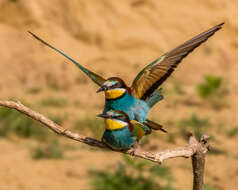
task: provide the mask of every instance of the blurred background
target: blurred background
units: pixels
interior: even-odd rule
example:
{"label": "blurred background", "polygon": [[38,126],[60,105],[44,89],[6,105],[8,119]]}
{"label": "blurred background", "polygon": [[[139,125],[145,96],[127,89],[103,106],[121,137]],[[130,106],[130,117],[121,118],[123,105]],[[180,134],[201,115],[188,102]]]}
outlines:
{"label": "blurred background", "polygon": [[[77,67],[60,55],[39,43],[26,32],[30,30],[63,51],[83,65],[105,77],[118,76],[124,79],[129,85],[139,71],[157,57],[196,35],[224,21],[225,26],[205,43],[184,59],[174,73],[163,85],[163,92],[165,99],[157,104],[150,113],[149,117],[163,125],[168,130],[168,134],[155,132],[143,141],[142,148],[149,151],[158,151],[186,144],[185,131],[192,131],[198,136],[204,132],[212,137],[210,143],[213,149],[207,156],[205,179],[205,190],[238,189],[238,155],[237,142],[238,136],[237,101],[238,89],[237,74],[238,66],[236,62],[238,58],[238,0],[227,1],[207,0],[194,1],[186,0],[175,1],[141,0],[123,0],[119,1],[101,0],[72,0],[68,1],[60,0],[0,0],[0,96],[1,100],[19,100],[33,109],[47,116],[63,126],[73,131],[100,139],[104,128],[103,120],[94,116],[102,110],[104,102],[104,95],[95,93],[97,88]],[[0,190],[38,190],[43,189],[72,190],[76,189],[87,190],[131,189],[136,190],[148,189],[189,190],[192,186],[191,160],[179,158],[167,161],[161,166],[135,158],[131,159],[115,152],[100,150],[60,137],[17,112],[0,107]]]}

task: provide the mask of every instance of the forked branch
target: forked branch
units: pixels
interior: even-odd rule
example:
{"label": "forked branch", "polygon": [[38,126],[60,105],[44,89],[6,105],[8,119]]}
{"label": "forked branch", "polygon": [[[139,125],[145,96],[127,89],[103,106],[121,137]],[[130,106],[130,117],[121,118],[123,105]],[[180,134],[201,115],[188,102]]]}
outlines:
{"label": "forked branch", "polygon": [[[203,177],[205,161],[205,155],[208,149],[205,146],[208,136],[204,135],[201,137],[199,141],[192,135],[190,135],[188,144],[185,146],[154,153],[139,150],[134,153],[134,156],[155,162],[161,164],[164,160],[179,157],[183,157],[187,158],[192,157],[193,170],[194,174],[194,190],[202,190],[203,182]],[[96,147],[108,149],[108,146],[102,142],[97,140],[90,137],[84,136],[73,132],[68,129],[62,127],[54,122],[43,115],[25,106],[21,102],[7,101],[0,101],[0,106],[8,107],[9,108],[14,109],[32,118],[33,119],[38,121],[51,130],[58,134],[62,135],[66,137],[85,144]],[[126,154],[131,154],[131,150],[127,151],[120,152]]]}
{"label": "forked branch", "polygon": [[[58,134],[62,135],[66,137],[82,143],[87,144],[91,146],[108,149],[108,146],[104,143],[93,138],[81,135],[73,132],[68,129],[62,127],[54,122],[43,115],[35,111],[30,109],[19,102],[9,101],[0,101],[0,106],[8,107],[9,108],[14,109],[28,116],[37,121],[38,121],[51,130]],[[185,146],[167,150],[160,152],[155,153],[140,151],[136,151],[135,155],[134,156],[149,160],[154,162],[161,163],[165,160],[168,159],[178,157],[183,157],[188,158],[195,154],[199,149],[204,148],[201,144],[201,142],[198,142],[195,137],[191,135],[189,139],[189,143]],[[130,154],[131,154],[131,151],[124,151],[121,153]]]}

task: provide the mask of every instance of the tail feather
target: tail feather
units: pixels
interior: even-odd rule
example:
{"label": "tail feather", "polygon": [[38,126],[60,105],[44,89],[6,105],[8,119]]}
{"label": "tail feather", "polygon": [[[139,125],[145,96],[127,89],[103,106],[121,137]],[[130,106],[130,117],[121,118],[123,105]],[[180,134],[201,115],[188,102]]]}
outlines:
{"label": "tail feather", "polygon": [[167,133],[167,132],[163,127],[163,126],[159,124],[147,119],[147,120],[143,123],[151,129],[154,130],[160,130],[165,133]]}

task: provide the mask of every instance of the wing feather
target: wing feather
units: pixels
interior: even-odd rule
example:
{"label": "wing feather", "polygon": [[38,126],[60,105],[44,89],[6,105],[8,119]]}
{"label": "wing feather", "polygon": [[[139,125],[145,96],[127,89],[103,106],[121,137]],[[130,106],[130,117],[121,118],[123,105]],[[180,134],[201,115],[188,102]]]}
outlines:
{"label": "wing feather", "polygon": [[185,57],[196,48],[205,41],[217,31],[221,28],[224,23],[222,23],[200,34],[180,45],[174,49],[168,52],[162,56],[161,57],[145,67],[136,77],[133,82],[131,87],[132,93],[135,97],[145,100],[168,78],[177,66],[182,60]]}
{"label": "wing feather", "polygon": [[144,124],[134,120],[129,121],[133,124],[133,128],[132,135],[136,136],[138,139],[139,141],[144,135],[148,134],[148,133],[150,130],[147,126],[143,125]]}
{"label": "wing feather", "polygon": [[51,45],[40,38],[36,35],[29,31],[28,31],[33,37],[45,45],[49,47],[62,55],[68,59],[81,69],[90,79],[94,81],[97,85],[102,86],[105,81],[105,79],[97,74],[91,71],[84,67],[80,64],[67,55],[61,51],[57,49]]}

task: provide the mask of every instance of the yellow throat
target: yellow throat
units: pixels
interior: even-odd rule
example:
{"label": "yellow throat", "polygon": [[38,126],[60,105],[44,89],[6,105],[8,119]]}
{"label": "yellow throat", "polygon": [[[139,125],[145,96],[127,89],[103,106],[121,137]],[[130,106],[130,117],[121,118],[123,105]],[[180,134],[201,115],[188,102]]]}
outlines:
{"label": "yellow throat", "polygon": [[113,89],[104,91],[105,93],[106,100],[107,99],[115,99],[123,95],[126,91],[126,89],[122,88],[115,88],[117,89]]}
{"label": "yellow throat", "polygon": [[128,125],[127,122],[125,122],[120,120],[110,119],[105,119],[106,129],[110,130],[114,130],[121,129],[127,126]]}

